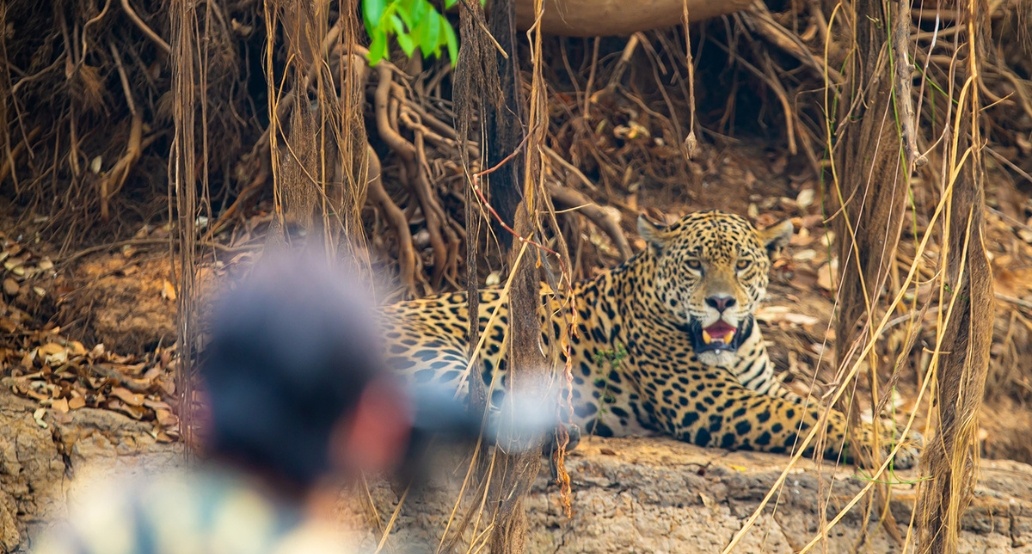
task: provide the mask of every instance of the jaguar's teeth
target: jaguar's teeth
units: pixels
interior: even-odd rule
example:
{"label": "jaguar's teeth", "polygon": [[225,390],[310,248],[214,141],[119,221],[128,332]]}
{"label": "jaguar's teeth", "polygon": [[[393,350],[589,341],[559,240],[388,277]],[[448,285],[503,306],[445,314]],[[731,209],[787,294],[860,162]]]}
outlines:
{"label": "jaguar's teeth", "polygon": [[733,329],[732,331],[728,331],[724,337],[723,341],[728,344],[730,344],[733,339],[735,332]]}
{"label": "jaguar's teeth", "polygon": [[708,344],[712,343],[713,339],[709,333],[705,330],[702,330],[702,337],[704,344]]}

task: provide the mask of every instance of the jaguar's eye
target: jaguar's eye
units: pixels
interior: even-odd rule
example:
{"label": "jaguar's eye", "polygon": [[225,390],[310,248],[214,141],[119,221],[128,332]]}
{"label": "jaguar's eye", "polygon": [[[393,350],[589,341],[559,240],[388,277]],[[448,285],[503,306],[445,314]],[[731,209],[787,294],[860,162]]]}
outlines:
{"label": "jaguar's eye", "polygon": [[691,269],[697,271],[701,270],[702,266],[701,261],[697,259],[691,258],[693,259],[688,259],[686,265]]}
{"label": "jaguar's eye", "polygon": [[747,259],[741,259],[736,262],[736,270],[741,271],[746,269],[752,265],[752,261]]}

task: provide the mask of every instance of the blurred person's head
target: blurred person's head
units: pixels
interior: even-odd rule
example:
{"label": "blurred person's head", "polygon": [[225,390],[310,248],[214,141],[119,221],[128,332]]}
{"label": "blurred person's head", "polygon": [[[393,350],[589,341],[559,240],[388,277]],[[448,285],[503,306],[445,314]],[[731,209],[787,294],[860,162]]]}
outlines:
{"label": "blurred person's head", "polygon": [[378,325],[369,290],[355,275],[314,256],[279,252],[266,255],[245,279],[219,299],[212,314],[210,339],[205,348],[201,372],[209,404],[210,428],[206,430],[208,455],[217,461],[234,463],[262,475],[287,490],[303,492],[326,476],[353,476],[359,472],[386,469],[398,463],[403,453],[411,421],[404,395],[385,371]]}

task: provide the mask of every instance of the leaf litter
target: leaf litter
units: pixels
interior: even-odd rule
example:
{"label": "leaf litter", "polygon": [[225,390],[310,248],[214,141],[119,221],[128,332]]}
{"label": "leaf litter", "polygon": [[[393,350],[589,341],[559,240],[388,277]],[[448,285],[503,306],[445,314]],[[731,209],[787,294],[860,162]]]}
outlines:
{"label": "leaf litter", "polygon": [[[3,293],[0,297],[0,384],[18,395],[38,402],[32,418],[41,428],[49,428],[49,420],[60,421],[76,410],[92,408],[116,411],[135,420],[152,423],[151,435],[160,442],[172,442],[180,439],[179,421],[171,405],[175,392],[174,381],[175,347],[160,347],[144,356],[122,355],[108,351],[101,342],[89,348],[81,342],[67,337],[60,326],[50,323],[40,325],[28,310],[55,286],[54,262],[45,257],[38,256],[0,230],[0,282]],[[170,297],[175,293],[168,283],[164,290]]]}

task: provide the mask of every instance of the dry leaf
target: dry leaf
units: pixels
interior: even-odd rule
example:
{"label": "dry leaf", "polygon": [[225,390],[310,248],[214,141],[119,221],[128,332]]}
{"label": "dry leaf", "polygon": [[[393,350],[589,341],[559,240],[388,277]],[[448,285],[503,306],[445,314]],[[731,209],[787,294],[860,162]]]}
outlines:
{"label": "dry leaf", "polygon": [[[1032,268],[1009,269],[1005,267],[994,268],[994,282],[997,292],[1011,297],[1022,298],[1032,293]],[[1000,265],[1004,266],[1006,262],[1001,262]]]}
{"label": "dry leaf", "polygon": [[68,347],[71,353],[76,356],[84,356],[87,352],[84,346],[81,342],[72,340],[68,343]]}
{"label": "dry leaf", "polygon": [[756,320],[767,323],[775,322],[781,319],[788,310],[788,308],[783,306],[761,306],[756,312],[754,316]]}
{"label": "dry leaf", "polygon": [[129,405],[137,407],[142,406],[144,402],[144,397],[142,394],[134,393],[123,387],[114,387],[111,391],[110,395],[119,399]]}
{"label": "dry leaf", "polygon": [[55,411],[59,413],[67,413],[70,408],[68,399],[60,398],[62,399],[56,399],[51,402],[51,408]]}
{"label": "dry leaf", "polygon": [[163,431],[160,430],[152,435],[158,443],[170,443],[176,441]]}
{"label": "dry leaf", "polygon": [[792,324],[805,326],[819,324],[819,319],[811,316],[795,313],[786,313],[783,317],[784,321]]}
{"label": "dry leaf", "polygon": [[167,280],[163,280],[162,286],[161,297],[164,299],[171,301],[176,301],[176,292],[174,287],[171,282]]}
{"label": "dry leaf", "polygon": [[60,365],[66,363],[68,358],[68,352],[66,347],[58,343],[51,342],[44,345],[39,348],[39,354],[43,355],[44,363],[47,364]]}
{"label": "dry leaf", "polygon": [[65,346],[55,342],[50,342],[45,344],[38,349],[39,353],[44,356],[49,356],[61,352],[65,352],[66,350]]}
{"label": "dry leaf", "polygon": [[143,418],[147,414],[147,410],[140,406],[134,406],[123,403],[116,399],[110,399],[107,404],[107,408],[120,412],[134,419],[139,420]]}
{"label": "dry leaf", "polygon": [[156,421],[163,427],[170,427],[178,424],[179,422],[178,418],[169,409],[160,409],[155,411]]}
{"label": "dry leaf", "polygon": [[46,409],[41,407],[34,411],[33,418],[37,425],[44,429],[48,428],[49,426],[43,419],[46,414]]}
{"label": "dry leaf", "polygon": [[18,283],[14,279],[10,278],[5,278],[2,285],[4,293],[10,296],[14,296],[18,294],[20,287]]}
{"label": "dry leaf", "polygon": [[796,202],[800,209],[805,209],[811,205],[814,201],[815,191],[812,189],[802,189],[796,198]]}
{"label": "dry leaf", "polygon": [[793,254],[792,259],[798,262],[806,262],[813,261],[817,256],[817,252],[812,249],[806,249]]}
{"label": "dry leaf", "polygon": [[817,285],[821,288],[832,292],[835,288],[835,278],[834,274],[833,261],[825,264],[820,267],[817,272]]}
{"label": "dry leaf", "polygon": [[68,401],[68,408],[71,410],[76,410],[85,406],[86,404],[85,398],[82,396],[75,396]]}

